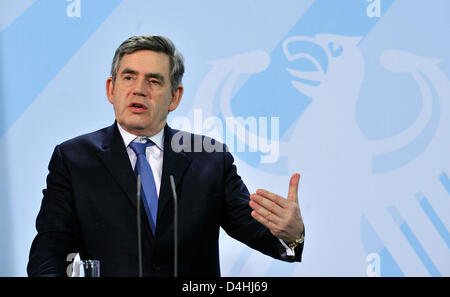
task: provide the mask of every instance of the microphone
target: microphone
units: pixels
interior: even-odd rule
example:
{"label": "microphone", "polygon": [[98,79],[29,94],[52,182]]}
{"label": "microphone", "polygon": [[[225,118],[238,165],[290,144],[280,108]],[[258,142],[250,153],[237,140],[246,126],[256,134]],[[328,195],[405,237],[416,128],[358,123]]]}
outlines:
{"label": "microphone", "polygon": [[178,277],[178,210],[177,197],[175,184],[174,180],[173,175],[170,175],[170,182],[172,190],[174,206],[174,277]]}
{"label": "microphone", "polygon": [[140,212],[141,196],[141,176],[139,173],[137,176],[137,215],[136,213],[137,219],[137,228],[138,248],[138,261],[139,277],[143,277],[142,260],[142,249],[141,228],[141,216]]}

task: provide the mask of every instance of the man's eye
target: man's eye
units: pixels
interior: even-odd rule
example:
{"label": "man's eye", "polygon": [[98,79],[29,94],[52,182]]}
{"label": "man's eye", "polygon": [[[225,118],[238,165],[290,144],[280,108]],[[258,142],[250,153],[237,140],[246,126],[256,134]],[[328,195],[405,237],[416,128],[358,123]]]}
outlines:
{"label": "man's eye", "polygon": [[160,83],[160,81],[156,80],[150,80],[150,84],[155,84],[159,85]]}
{"label": "man's eye", "polygon": [[125,75],[124,80],[132,80],[132,77],[130,76],[126,76]]}

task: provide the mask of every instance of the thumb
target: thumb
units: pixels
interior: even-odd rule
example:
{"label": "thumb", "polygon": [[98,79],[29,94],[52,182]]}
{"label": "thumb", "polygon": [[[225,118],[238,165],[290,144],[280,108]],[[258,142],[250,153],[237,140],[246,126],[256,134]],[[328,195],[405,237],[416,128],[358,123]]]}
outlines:
{"label": "thumb", "polygon": [[298,187],[300,178],[300,174],[298,173],[296,173],[292,175],[290,179],[288,195],[288,200],[294,202],[298,203]]}

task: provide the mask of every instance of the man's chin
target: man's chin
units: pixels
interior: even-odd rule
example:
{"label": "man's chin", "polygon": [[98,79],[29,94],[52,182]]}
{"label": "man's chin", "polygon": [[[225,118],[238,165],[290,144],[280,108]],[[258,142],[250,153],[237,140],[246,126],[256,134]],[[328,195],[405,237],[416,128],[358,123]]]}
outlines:
{"label": "man's chin", "polygon": [[125,121],[127,122],[120,123],[121,127],[125,129],[128,132],[138,136],[151,136],[154,134],[158,132],[159,131],[155,131],[155,130],[159,129],[152,126],[155,126],[148,123],[144,123],[140,121]]}
{"label": "man's chin", "polygon": [[144,125],[143,123],[135,122],[124,122],[120,123],[119,121],[119,123],[123,129],[130,133],[141,136],[140,135],[146,130],[149,129],[148,125]]}

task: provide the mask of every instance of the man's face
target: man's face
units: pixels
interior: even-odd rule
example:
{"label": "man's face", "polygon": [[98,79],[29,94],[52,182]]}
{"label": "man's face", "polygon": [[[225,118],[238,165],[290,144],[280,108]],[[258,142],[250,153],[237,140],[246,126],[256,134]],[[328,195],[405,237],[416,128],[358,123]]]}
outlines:
{"label": "man's face", "polygon": [[142,50],[129,54],[125,54],[122,59],[114,82],[111,77],[107,79],[107,93],[109,101],[113,104],[117,122],[127,131],[133,134],[141,136],[152,136],[161,130],[165,125],[168,112],[175,110],[181,99],[184,88],[180,85],[173,94],[171,91],[169,56],[165,54],[148,50]]}

